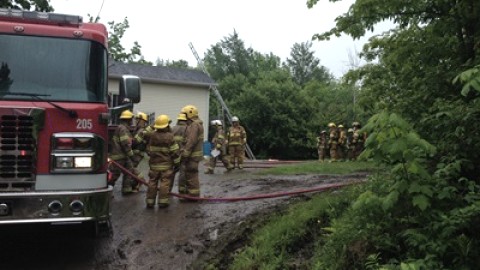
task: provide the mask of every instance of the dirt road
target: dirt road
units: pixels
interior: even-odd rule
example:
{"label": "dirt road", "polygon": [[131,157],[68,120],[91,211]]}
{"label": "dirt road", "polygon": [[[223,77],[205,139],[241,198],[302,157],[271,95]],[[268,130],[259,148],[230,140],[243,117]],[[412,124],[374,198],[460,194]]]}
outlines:
{"label": "dirt road", "polygon": [[[29,225],[0,227],[0,269],[176,269],[195,269],[200,268],[198,261],[222,252],[224,248],[231,248],[231,241],[238,241],[238,235],[246,231],[235,229],[244,226],[248,218],[288,202],[288,197],[228,203],[215,203],[181,202],[176,198],[172,198],[170,207],[166,209],[145,209],[145,187],[140,193],[124,196],[120,194],[117,183],[112,200],[112,214],[113,236],[100,239],[88,238],[87,228],[80,226],[37,226]],[[253,174],[260,169],[246,169],[223,175],[223,167],[216,169],[216,174],[210,176],[200,173],[202,196],[215,197],[237,197],[263,193],[269,193],[314,187],[326,183],[364,178],[362,174],[345,177],[313,175],[279,176],[260,176]]]}

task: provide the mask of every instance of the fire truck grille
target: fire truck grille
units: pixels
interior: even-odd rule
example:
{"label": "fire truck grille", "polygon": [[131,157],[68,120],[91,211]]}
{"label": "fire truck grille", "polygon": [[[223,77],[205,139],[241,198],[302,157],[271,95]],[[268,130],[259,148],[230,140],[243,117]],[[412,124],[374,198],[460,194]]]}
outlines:
{"label": "fire truck grille", "polygon": [[33,189],[34,183],[34,162],[35,140],[33,137],[33,125],[34,121],[33,117],[25,115],[2,115],[0,118],[0,190],[9,190],[14,191],[19,190],[23,191]]}

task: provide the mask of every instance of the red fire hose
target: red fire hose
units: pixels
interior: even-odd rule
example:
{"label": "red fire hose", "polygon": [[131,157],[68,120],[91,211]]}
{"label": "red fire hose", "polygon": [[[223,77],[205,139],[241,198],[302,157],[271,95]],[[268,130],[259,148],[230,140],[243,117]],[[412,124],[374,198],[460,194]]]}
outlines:
{"label": "red fire hose", "polygon": [[128,174],[130,176],[138,182],[144,185],[147,185],[147,182],[144,180],[138,177],[132,173],[127,169],[121,165],[117,162],[113,160],[109,159],[109,163],[111,163],[113,164],[121,170],[124,174]]}
{"label": "red fire hose", "polygon": [[195,197],[181,194],[173,193],[169,193],[173,196],[186,199],[193,200],[197,200],[215,202],[226,202],[243,201],[260,199],[273,198],[296,195],[306,193],[316,192],[330,190],[339,188],[344,187],[349,185],[361,183],[361,181],[356,181],[354,182],[347,182],[343,183],[327,184],[312,188],[287,192],[281,192],[266,194],[262,194],[250,196],[240,197],[217,198],[203,197]]}
{"label": "red fire hose", "polygon": [[[267,194],[262,194],[250,196],[240,197],[217,198],[205,197],[196,197],[183,194],[173,193],[171,191],[170,195],[181,198],[189,200],[203,201],[216,202],[226,202],[243,201],[260,199],[273,198],[296,195],[306,193],[316,192],[329,190],[336,189],[350,185],[362,183],[364,181],[350,181],[348,182],[341,183],[325,184],[317,187],[306,189],[298,190],[286,192],[279,192]],[[112,163],[116,166],[124,173],[130,176],[138,182],[147,186],[147,182],[140,178],[135,175],[118,163],[112,160],[108,161]]]}

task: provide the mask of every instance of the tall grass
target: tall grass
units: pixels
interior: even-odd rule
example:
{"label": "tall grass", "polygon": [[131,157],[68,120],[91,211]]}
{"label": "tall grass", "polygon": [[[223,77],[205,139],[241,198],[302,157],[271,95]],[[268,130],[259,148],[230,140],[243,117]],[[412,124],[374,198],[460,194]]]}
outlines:
{"label": "tall grass", "polygon": [[[251,243],[247,246],[243,248],[235,258],[229,269],[237,270],[256,269],[288,269],[292,267],[291,262],[292,255],[306,247],[312,249],[318,242],[319,238],[328,233],[328,228],[331,220],[337,218],[351,202],[357,192],[358,187],[347,187],[340,192],[322,193],[315,196],[309,201],[294,204],[289,207],[285,213],[274,215],[266,225],[254,233],[251,237]],[[304,262],[303,266],[308,268],[308,262]]]}
{"label": "tall grass", "polygon": [[375,165],[371,162],[360,161],[348,162],[343,162],[321,163],[314,161],[309,162],[292,164],[288,165],[280,166],[259,171],[255,174],[266,175],[266,174],[279,175],[284,175],[307,174],[350,174],[355,172],[364,171],[371,171],[375,169]]}

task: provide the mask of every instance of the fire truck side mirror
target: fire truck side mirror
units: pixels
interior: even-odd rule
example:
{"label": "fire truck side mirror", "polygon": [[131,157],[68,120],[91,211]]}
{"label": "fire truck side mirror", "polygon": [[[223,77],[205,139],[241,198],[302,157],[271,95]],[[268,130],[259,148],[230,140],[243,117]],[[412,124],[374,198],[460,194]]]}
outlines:
{"label": "fire truck side mirror", "polygon": [[139,77],[138,76],[130,75],[123,75],[120,81],[119,88],[119,96],[120,96],[122,100],[126,98],[127,99],[131,101],[129,102],[135,103],[139,103],[141,99],[141,81]]}

